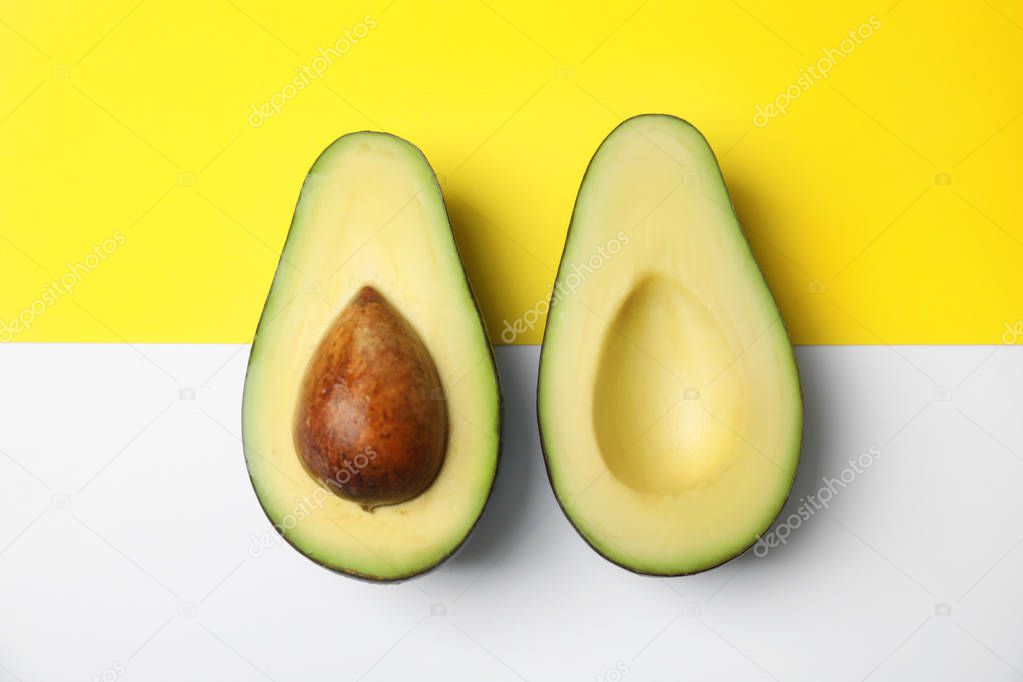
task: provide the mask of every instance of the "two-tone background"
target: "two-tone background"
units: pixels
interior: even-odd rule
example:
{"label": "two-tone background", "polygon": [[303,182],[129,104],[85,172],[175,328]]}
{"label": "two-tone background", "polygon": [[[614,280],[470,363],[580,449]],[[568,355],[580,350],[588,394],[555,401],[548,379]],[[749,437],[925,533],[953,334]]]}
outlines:
{"label": "two-tone background", "polygon": [[[1023,174],[1023,5],[1007,0],[898,0],[821,4],[738,1],[582,3],[405,0],[291,5],[270,2],[112,0],[93,3],[0,3],[0,468],[0,679],[408,679],[749,679],[1017,679],[1023,676],[1023,501],[1023,216],[1017,194]],[[532,403],[543,318],[579,180],[598,142],[623,118],[648,111],[676,114],[698,125],[717,152],[737,211],[796,344],[807,408],[805,447],[796,490],[767,547],[700,576],[659,581],[630,575],[593,555],[557,510],[543,471]],[[244,470],[237,422],[247,351],[305,173],[318,152],[337,136],[360,128],[391,131],[420,145],[439,175],[460,249],[497,349],[507,408],[504,457],[495,494],[477,533],[459,556],[428,577],[395,587],[369,586],[326,573],[279,542],[255,501]],[[826,490],[828,507],[807,512],[804,499]],[[319,282],[308,281],[305,296],[322,296]]]}

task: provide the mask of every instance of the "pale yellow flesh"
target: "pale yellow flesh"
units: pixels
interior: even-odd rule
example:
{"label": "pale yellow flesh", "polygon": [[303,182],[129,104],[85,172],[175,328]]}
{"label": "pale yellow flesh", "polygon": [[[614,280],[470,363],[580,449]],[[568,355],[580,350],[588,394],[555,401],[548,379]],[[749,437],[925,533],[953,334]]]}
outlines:
{"label": "pale yellow flesh", "polygon": [[790,489],[798,459],[802,412],[798,381],[790,345],[773,300],[751,256],[735,218],[714,158],[702,136],[688,124],[670,117],[646,116],[627,121],[608,138],[592,162],[579,196],[559,276],[558,296],[549,315],[541,365],[539,411],[548,463],[556,493],[576,527],[604,556],[638,571],[666,574],[693,572],[720,563],[746,548],[777,514]]}
{"label": "pale yellow flesh", "polygon": [[[320,157],[307,179],[254,345],[246,382],[243,417],[246,457],[253,484],[267,515],[302,552],[329,567],[374,578],[391,579],[412,575],[437,563],[459,545],[480,515],[495,475],[499,438],[499,397],[488,342],[458,259],[439,190],[427,162],[415,148],[400,139],[381,134],[361,133],[339,139]],[[423,494],[405,503],[368,511],[325,490],[305,472],[294,448],[292,430],[296,399],[306,366],[329,326],[355,293],[366,284],[378,289],[416,329],[434,360],[448,401],[449,439],[444,463],[436,480]]]}

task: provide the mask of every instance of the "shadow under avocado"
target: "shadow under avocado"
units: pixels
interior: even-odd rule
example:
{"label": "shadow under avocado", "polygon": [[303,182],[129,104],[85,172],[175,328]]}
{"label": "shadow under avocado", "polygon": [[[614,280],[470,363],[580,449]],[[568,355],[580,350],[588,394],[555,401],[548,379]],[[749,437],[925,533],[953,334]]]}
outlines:
{"label": "shadow under avocado", "polygon": [[[833,439],[840,416],[830,405],[828,395],[833,389],[826,370],[822,365],[824,358],[814,353],[812,347],[805,347],[796,350],[797,363],[799,367],[804,406],[803,442],[798,470],[791,493],[781,513],[764,535],[765,539],[773,534],[774,541],[769,545],[756,545],[745,553],[754,562],[786,563],[803,561],[807,552],[813,551],[814,537],[828,530],[827,509],[820,509],[806,500],[811,496],[817,496],[825,485],[824,479],[829,475],[827,454],[840,446]],[[791,523],[787,521],[793,514],[799,519]],[[784,526],[790,529],[779,534],[779,529]],[[799,512],[805,506],[802,517]]]}
{"label": "shadow under avocado", "polygon": [[[455,242],[464,271],[475,297],[477,306],[488,329],[492,329],[499,308],[496,304],[504,292],[492,290],[489,284],[495,278],[487,276],[487,270],[493,266],[493,248],[485,237],[486,231],[492,229],[481,215],[460,197],[457,198],[445,189],[444,194],[445,205]],[[499,339],[490,338],[492,344]]]}
{"label": "shadow under avocado", "polygon": [[528,363],[535,362],[532,349],[510,347],[496,349],[496,357],[503,398],[502,444],[500,461],[492,495],[476,528],[461,549],[450,561],[451,569],[490,564],[510,548],[534,522],[539,513],[528,514],[524,512],[537,506],[525,502],[538,496],[549,496],[553,505],[553,495],[542,469],[535,405],[536,397],[536,373],[529,371]]}

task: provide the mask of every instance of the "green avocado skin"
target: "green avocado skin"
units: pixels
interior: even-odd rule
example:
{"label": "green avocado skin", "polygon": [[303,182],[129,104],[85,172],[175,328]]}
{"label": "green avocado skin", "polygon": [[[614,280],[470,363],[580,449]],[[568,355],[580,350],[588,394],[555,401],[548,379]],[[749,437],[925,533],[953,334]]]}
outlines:
{"label": "green avocado skin", "polygon": [[[397,584],[429,573],[459,552],[476,530],[492,495],[498,469],[500,465],[503,440],[503,394],[492,345],[489,340],[486,325],[476,297],[463,265],[461,279],[468,293],[473,313],[480,322],[486,343],[487,359],[489,370],[494,378],[496,394],[496,423],[497,439],[493,474],[490,478],[481,509],[458,544],[445,554],[430,564],[409,572],[392,576],[372,575],[328,562],[317,557],[317,551],[293,541],[275,521],[264,500],[260,497],[251,466],[246,462],[247,473],[256,498],[264,515],[281,538],[296,551],[315,564],[332,572],[365,582],[377,584]],[[346,134],[338,138],[325,149],[309,170],[303,188],[314,175],[317,168],[327,157],[345,144],[367,136],[383,136],[407,146],[429,170],[432,190],[436,192],[447,220],[452,246],[459,261],[461,260],[450,224],[450,219],[436,175],[422,151],[409,141],[389,133],[363,130]],[[256,326],[246,371],[245,383],[246,387],[255,365],[263,355],[260,333],[267,321],[276,281],[282,269],[279,265]],[[296,230],[299,208],[303,200],[300,192],[290,228],[281,252],[281,265],[288,254],[288,246]],[[246,412],[243,398],[241,421],[242,433],[245,434]]]}
{"label": "green avocado skin", "polygon": [[[802,434],[795,444],[793,472],[786,494],[779,498],[775,509],[754,539],[715,560],[692,570],[657,570],[638,566],[608,550],[582,529],[559,492],[552,469],[552,451],[549,437],[544,435],[545,409],[543,384],[544,368],[551,335],[551,318],[557,302],[552,296],[544,331],[539,362],[536,401],[536,411],[541,448],[548,480],[561,511],[579,536],[600,556],[612,564],[637,575],[669,578],[700,574],[721,566],[742,555],[756,544],[757,539],[775,525],[790,498],[800,457]],[[618,132],[631,123],[645,119],[660,119],[670,125],[675,125],[689,129],[699,137],[707,147],[726,193],[720,167],[706,139],[694,125],[684,119],[668,114],[639,114],[624,120],[606,137],[590,160],[584,173],[571,216],[562,256],[554,283],[560,283],[571,264],[567,253],[578,228],[577,217],[588,179],[592,176],[601,150]],[[782,330],[789,342],[788,346],[792,369],[792,379],[799,388],[799,401],[803,400],[802,387],[791,341],[776,302],[772,298],[774,309],[779,318]],[[801,435],[803,431],[803,411],[800,407],[797,426]],[[770,291],[759,268],[755,268],[761,285]],[[729,206],[734,217],[734,205],[729,196]],[[747,244],[749,259],[755,263],[752,253]]]}

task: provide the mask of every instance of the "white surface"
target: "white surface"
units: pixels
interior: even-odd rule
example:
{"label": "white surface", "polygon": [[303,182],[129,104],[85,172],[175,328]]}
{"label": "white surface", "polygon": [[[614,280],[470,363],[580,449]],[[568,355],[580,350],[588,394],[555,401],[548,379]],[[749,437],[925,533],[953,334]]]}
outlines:
{"label": "white surface", "polygon": [[246,477],[239,438],[240,396],[248,348],[219,346],[11,345],[0,347],[2,431],[0,435],[0,680],[362,679],[545,680],[777,679],[782,680],[1014,680],[1023,675],[1023,347],[823,347],[798,349],[807,413],[803,458],[789,511],[873,444],[882,457],[763,559],[750,552],[718,569],[686,578],[658,579],[635,576],[604,561],[583,543],[554,504],[539,450],[535,416],[536,347],[499,348],[506,411],[503,459],[495,491],[480,526],[458,556],[423,578],[391,587],[367,584],[331,574],[279,542],[254,557],[253,538],[274,538]]}

